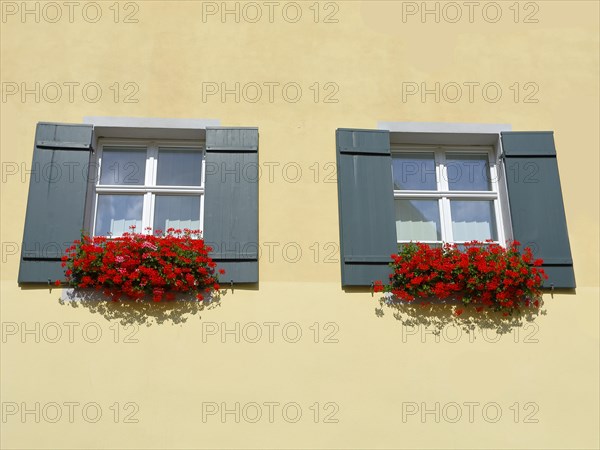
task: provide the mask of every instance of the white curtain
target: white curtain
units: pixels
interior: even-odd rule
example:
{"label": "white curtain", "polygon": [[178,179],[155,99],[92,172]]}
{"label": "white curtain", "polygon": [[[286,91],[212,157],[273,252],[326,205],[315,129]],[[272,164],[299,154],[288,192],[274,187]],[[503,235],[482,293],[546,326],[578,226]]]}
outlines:
{"label": "white curtain", "polygon": [[475,200],[471,201],[461,200],[451,200],[451,206],[453,239],[456,241],[469,241],[474,240],[483,241],[487,239],[495,239],[495,232],[493,232],[495,225],[493,209],[493,202],[484,200],[483,201]]}
{"label": "white curtain", "polygon": [[439,211],[437,201],[430,201],[398,200],[395,202],[396,208],[396,226],[397,236],[399,240],[427,241],[435,241],[441,239],[438,235],[439,225]]}
{"label": "white curtain", "polygon": [[457,241],[469,241],[473,240],[484,241],[487,239],[491,239],[491,224],[488,222],[477,222],[473,221],[467,222],[453,222],[452,224],[453,232],[453,238]]}
{"label": "white curtain", "polygon": [[120,219],[116,220],[111,218],[110,225],[110,230],[113,236],[120,236],[124,233],[133,231],[128,227],[132,226],[136,226],[135,231],[137,232],[141,232],[142,222],[141,220],[131,219]]}
{"label": "white curtain", "polygon": [[200,227],[200,220],[180,220],[166,219],[166,223],[165,230],[171,228],[184,230],[186,228],[192,230],[198,230]]}

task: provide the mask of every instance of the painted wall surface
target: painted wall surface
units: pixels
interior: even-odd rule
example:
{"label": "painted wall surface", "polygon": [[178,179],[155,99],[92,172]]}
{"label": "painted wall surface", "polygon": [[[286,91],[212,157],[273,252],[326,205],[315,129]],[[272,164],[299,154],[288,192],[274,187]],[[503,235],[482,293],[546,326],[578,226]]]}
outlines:
{"label": "painted wall surface", "polygon": [[[2,2],[1,43],[1,222],[2,261],[0,310],[3,332],[1,347],[2,448],[598,448],[599,394],[599,185],[598,181],[599,115],[599,5],[593,1],[459,2],[270,2],[135,1],[134,2]],[[477,327],[470,335],[448,325],[437,338],[432,327],[407,325],[366,290],[343,291],[340,285],[338,218],[335,173],[335,129],[339,127],[376,128],[379,121],[408,122],[508,123],[516,130],[554,130],[577,285],[576,293],[544,295],[546,313],[504,335]],[[35,128],[37,121],[81,123],[85,116],[108,116],[218,119],[222,125],[259,126],[262,176],[259,186],[260,285],[227,293],[217,308],[197,311],[192,306],[133,308],[59,302],[60,290],[19,288],[16,283]],[[440,93],[411,95],[411,84]],[[221,97],[222,87],[234,91]]]}

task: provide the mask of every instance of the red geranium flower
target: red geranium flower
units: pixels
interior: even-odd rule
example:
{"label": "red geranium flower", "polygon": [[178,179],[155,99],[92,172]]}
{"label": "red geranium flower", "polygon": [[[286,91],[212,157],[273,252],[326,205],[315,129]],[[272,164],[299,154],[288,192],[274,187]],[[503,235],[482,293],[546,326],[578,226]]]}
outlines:
{"label": "red geranium flower", "polygon": [[[431,248],[428,244],[418,243],[402,244],[399,253],[391,256],[391,273],[389,277],[389,284],[385,285],[380,281],[374,283],[374,292],[390,292],[396,301],[412,301],[417,297],[436,297],[443,300],[453,298],[475,306],[479,313],[486,305],[509,314],[530,303],[541,295],[542,278],[548,278],[543,270],[529,265],[533,259],[531,249],[525,248],[521,254],[518,247],[521,243],[513,242],[506,248],[489,241],[485,243],[473,241],[462,245],[464,249],[459,249],[456,244],[445,244],[440,248]],[[534,260],[533,266],[542,265],[542,260]],[[459,308],[454,313],[458,315],[462,314],[463,310]]]}
{"label": "red geranium flower", "polygon": [[[71,286],[101,289],[114,300],[124,297],[134,300],[150,295],[154,301],[173,300],[176,292],[194,292],[202,299],[203,291],[216,295],[219,289],[218,275],[225,271],[216,271],[215,264],[208,254],[210,250],[198,236],[201,232],[187,229],[182,232],[175,229],[161,237],[162,232],[151,234],[126,233],[122,236],[111,239],[104,237],[91,237],[84,235],[70,247],[62,259],[66,267],[65,274]],[[60,280],[55,283],[60,286]]]}

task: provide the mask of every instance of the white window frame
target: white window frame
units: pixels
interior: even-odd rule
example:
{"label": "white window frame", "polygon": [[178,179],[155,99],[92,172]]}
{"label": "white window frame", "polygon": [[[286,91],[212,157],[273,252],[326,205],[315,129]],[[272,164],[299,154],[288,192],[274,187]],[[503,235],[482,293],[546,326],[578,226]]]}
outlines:
{"label": "white window frame", "polygon": [[[154,226],[154,214],[156,195],[191,195],[200,197],[200,231],[203,232],[204,216],[204,202],[206,169],[206,150],[204,142],[196,140],[163,140],[131,139],[122,138],[118,139],[102,138],[98,140],[95,163],[94,191],[90,211],[90,226],[92,235],[96,236],[96,225],[98,196],[102,194],[143,194],[142,229],[135,232],[147,234],[146,228]],[[143,185],[100,185],[100,178],[102,163],[103,147],[115,147],[130,148],[146,147],[146,156],[145,179]],[[188,149],[192,151],[202,151],[201,186],[160,186],[156,184],[158,169],[158,154],[159,148]],[[156,230],[152,229],[152,234]]]}
{"label": "white window frame", "polygon": [[[460,244],[468,241],[453,240],[453,236],[450,206],[450,200],[493,200],[497,241],[493,241],[505,247],[507,238],[503,221],[505,214],[501,200],[501,190],[499,180],[500,169],[494,145],[438,145],[416,144],[391,144],[391,150],[392,158],[403,153],[433,153],[435,158],[436,190],[402,190],[394,189],[394,200],[399,199],[413,200],[420,199],[437,199],[440,216],[441,233],[441,242]],[[486,191],[458,191],[449,189],[447,172],[446,157],[449,153],[482,155],[487,153],[489,166],[490,190]],[[419,241],[439,245],[440,241]],[[407,243],[411,240],[397,240],[398,243]]]}

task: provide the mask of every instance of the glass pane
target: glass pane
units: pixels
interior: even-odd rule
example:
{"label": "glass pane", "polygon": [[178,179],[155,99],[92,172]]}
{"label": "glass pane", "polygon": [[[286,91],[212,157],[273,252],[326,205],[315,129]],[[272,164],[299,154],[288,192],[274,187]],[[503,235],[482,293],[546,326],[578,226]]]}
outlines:
{"label": "glass pane", "polygon": [[393,168],[394,189],[401,190],[437,190],[435,167],[434,153],[402,153],[404,154],[394,155],[392,160]]}
{"label": "glass pane", "polygon": [[157,195],[155,201],[154,225],[152,229],[165,231],[170,228],[181,229],[200,230],[200,196]]}
{"label": "glass pane", "polygon": [[135,225],[137,232],[141,232],[142,224],[143,195],[98,195],[98,201],[95,231],[95,235],[108,235],[109,231],[114,236],[119,236],[126,232],[131,232],[130,226]]}
{"label": "glass pane", "polygon": [[466,155],[447,153],[446,158],[447,173],[449,188],[450,190],[481,191],[487,191],[491,190],[489,163],[487,155]]}
{"label": "glass pane", "polygon": [[395,204],[397,239],[404,241],[437,241],[441,240],[441,230],[438,200],[396,200]]}
{"label": "glass pane", "polygon": [[168,149],[159,148],[158,162],[157,185],[186,186],[201,186],[202,157],[201,151],[197,150]]}
{"label": "glass pane", "polygon": [[146,149],[142,147],[136,148],[128,148],[104,147],[102,154],[100,184],[105,185],[144,185],[145,181],[146,157]]}
{"label": "glass pane", "polygon": [[450,200],[451,208],[453,239],[456,241],[470,241],[475,240],[484,241],[488,239],[497,240],[496,224],[493,201],[467,200],[462,201]]}

